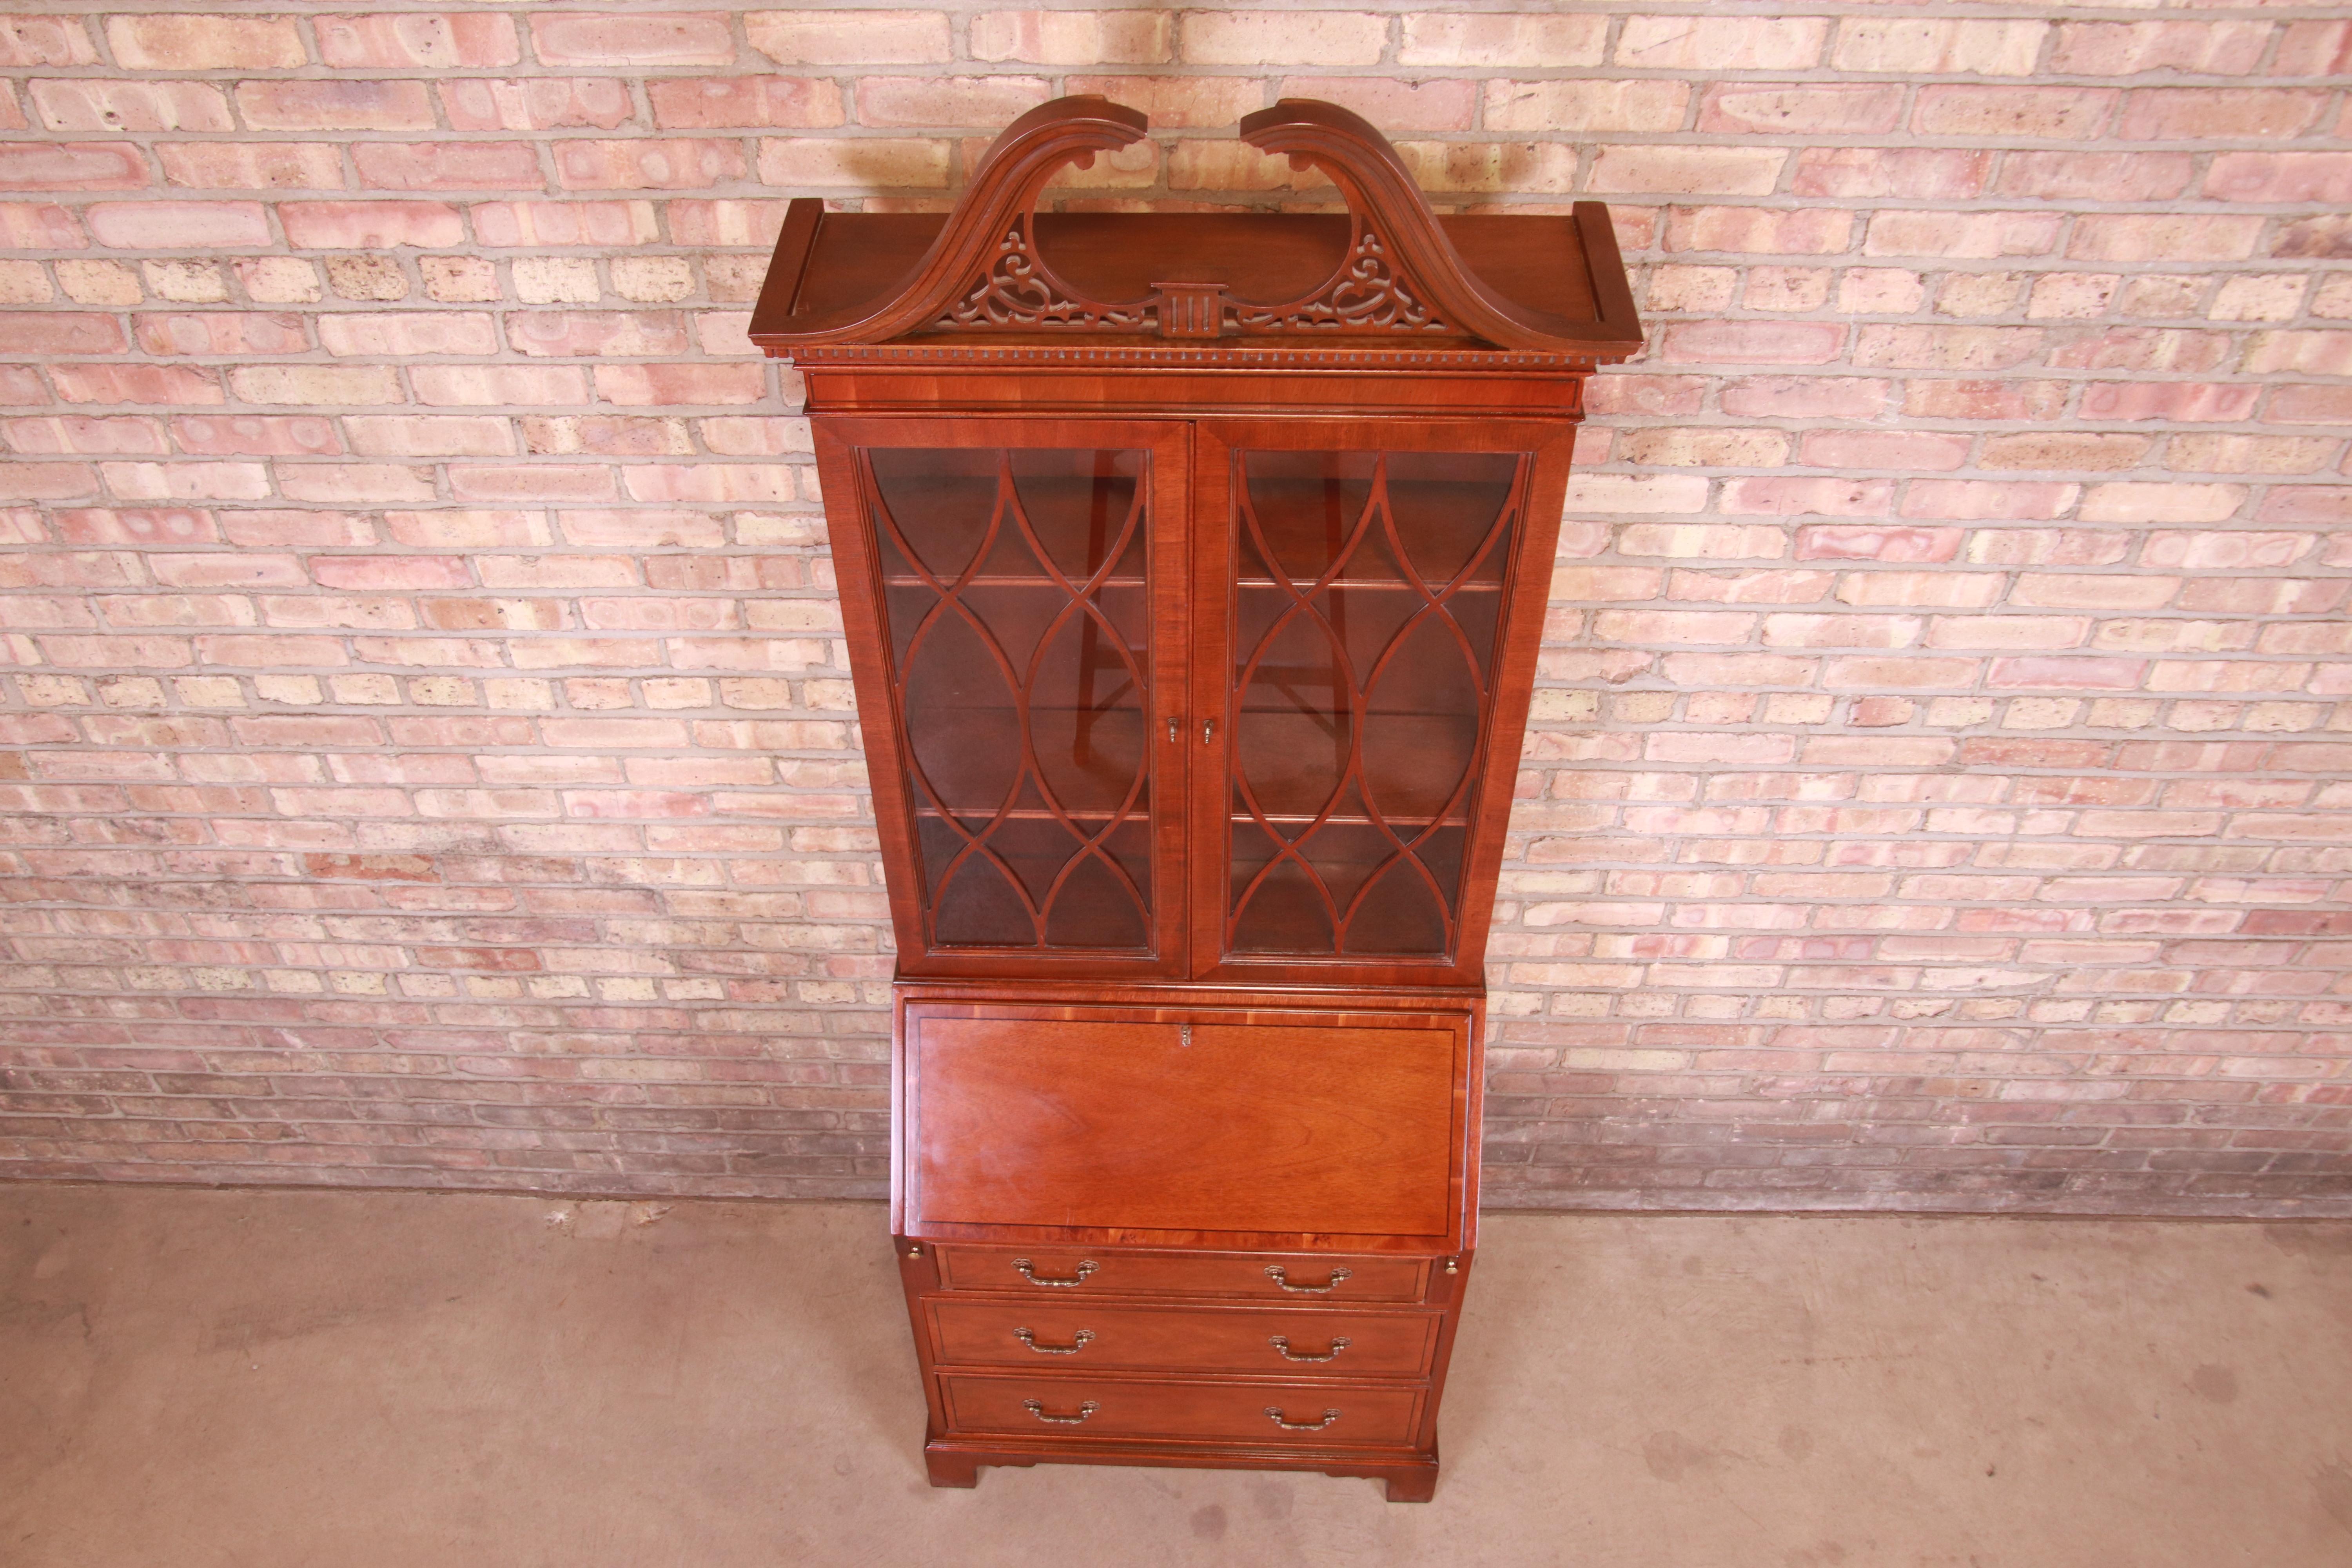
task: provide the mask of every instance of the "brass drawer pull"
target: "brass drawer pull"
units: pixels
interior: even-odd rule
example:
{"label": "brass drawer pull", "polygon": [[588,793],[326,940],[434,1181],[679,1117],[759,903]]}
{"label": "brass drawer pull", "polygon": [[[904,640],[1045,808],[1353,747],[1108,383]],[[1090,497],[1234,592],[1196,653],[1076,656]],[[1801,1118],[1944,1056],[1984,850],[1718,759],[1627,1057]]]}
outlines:
{"label": "brass drawer pull", "polygon": [[1074,1288],[1083,1283],[1087,1277],[1097,1270],[1098,1265],[1091,1260],[1083,1260],[1076,1265],[1074,1277],[1066,1279],[1041,1278],[1033,1273],[1034,1266],[1032,1260],[1024,1258],[1013,1260],[1012,1268],[1028,1282],[1036,1286],[1051,1288]]}
{"label": "brass drawer pull", "polygon": [[1329,1352],[1318,1355],[1297,1353],[1292,1351],[1286,1336],[1277,1334],[1271,1337],[1270,1342],[1284,1360],[1298,1363],[1327,1363],[1336,1360],[1339,1353],[1349,1346],[1351,1341],[1343,1335],[1331,1338]]}
{"label": "brass drawer pull", "polygon": [[1292,1422],[1286,1419],[1279,1407],[1266,1406],[1265,1412],[1280,1428],[1292,1431],[1318,1431],[1329,1427],[1339,1418],[1341,1412],[1336,1408],[1327,1408],[1320,1420],[1309,1422]]}
{"label": "brass drawer pull", "polygon": [[1053,1355],[1076,1355],[1097,1336],[1093,1331],[1082,1329],[1076,1331],[1072,1344],[1066,1347],[1042,1346],[1035,1343],[1033,1330],[1021,1326],[1013,1331],[1014,1337],[1035,1353]]}
{"label": "brass drawer pull", "polygon": [[1081,1402],[1075,1415],[1062,1415],[1046,1414],[1039,1399],[1024,1399],[1022,1405],[1040,1422],[1051,1424],[1072,1425],[1082,1424],[1097,1412],[1099,1406],[1097,1402],[1090,1400]]}
{"label": "brass drawer pull", "polygon": [[1283,1290],[1294,1293],[1328,1293],[1336,1289],[1340,1283],[1351,1277],[1351,1270],[1336,1267],[1330,1270],[1328,1282],[1322,1285],[1297,1285],[1288,1282],[1285,1266],[1267,1266],[1264,1271]]}

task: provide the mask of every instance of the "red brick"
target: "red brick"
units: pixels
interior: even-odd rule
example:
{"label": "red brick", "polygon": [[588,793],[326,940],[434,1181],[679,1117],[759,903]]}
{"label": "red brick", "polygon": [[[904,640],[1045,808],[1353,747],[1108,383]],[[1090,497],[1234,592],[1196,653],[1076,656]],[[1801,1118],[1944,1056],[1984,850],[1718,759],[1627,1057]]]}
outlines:
{"label": "red brick", "polygon": [[1979,370],[2008,369],[2030,361],[2041,348],[2044,333],[2035,328],[1866,325],[1860,329],[1853,354],[1853,363],[1864,366]]}
{"label": "red brick", "polygon": [[223,247],[244,248],[265,247],[272,242],[263,207],[257,203],[236,201],[208,202],[142,201],[98,203],[84,210],[92,235],[100,244],[122,249],[181,251]]}
{"label": "red brick", "polygon": [[453,468],[451,475],[451,491],[460,500],[551,502],[612,500],[618,495],[611,469],[603,467],[571,465],[498,466],[476,463]]}
{"label": "red brick", "polygon": [[70,211],[53,203],[0,202],[0,242],[14,249],[84,249],[88,243]]}
{"label": "red brick", "polygon": [[[876,10],[850,13],[805,10],[754,12],[744,18],[746,37],[754,50],[781,64],[890,64],[941,62],[950,58],[949,17],[935,12]],[[982,58],[1007,58],[1003,52],[981,53]],[[1091,57],[1085,63],[1119,57]],[[1145,18],[1131,18],[1127,25],[1144,22]]]}
{"label": "red brick", "polygon": [[2272,30],[2268,23],[2255,20],[2207,22],[2185,21],[2067,23],[2061,26],[2051,58],[2052,69],[2070,75],[2109,76],[2137,74],[2168,68],[2195,75],[2246,75],[2256,68]]}
{"label": "red brick", "polygon": [[1880,516],[1885,513],[1892,501],[1892,487],[1886,481],[1793,477],[1790,478],[1745,478],[1733,480],[1726,486],[1720,506],[1727,515],[1795,515]]}
{"label": "red brick", "polygon": [[2061,214],[2036,212],[1943,212],[1893,210],[1877,212],[1870,220],[1863,252],[1871,257],[1906,256],[1954,258],[1987,258],[2018,256],[2038,257],[2049,254],[2063,221]]}
{"label": "red brick", "polygon": [[2093,383],[2083,389],[2081,407],[2084,417],[2097,420],[2159,419],[2186,422],[2214,421],[2236,422],[2249,418],[2263,389],[2258,385],[2161,382],[2158,383]]}
{"label": "red brick", "polygon": [[2000,469],[2115,470],[2137,467],[2151,448],[2149,437],[2119,433],[2053,431],[1988,436],[1979,458],[1979,467]]}
{"label": "red brick", "polygon": [[37,312],[20,310],[0,313],[0,352],[43,354],[118,353],[128,346],[121,321],[112,315],[95,312]]}
{"label": "red brick", "polygon": [[2270,522],[2310,524],[2342,524],[2352,521],[2352,488],[2341,486],[2298,485],[2275,487],[2269,491],[2258,510],[2259,520]]}
{"label": "red brick", "polygon": [[483,355],[496,353],[499,346],[494,319],[486,312],[443,310],[409,310],[394,312],[336,312],[318,317],[321,347],[333,355],[399,358],[443,354]]}
{"label": "red brick", "polygon": [[69,403],[119,403],[168,405],[221,404],[224,398],[216,373],[175,365],[93,364],[53,365],[48,372],[60,397]]}
{"label": "red brick", "polygon": [[410,382],[418,402],[428,406],[472,405],[576,405],[586,400],[586,373],[579,367],[515,364],[453,366],[418,365],[409,370]]}
{"label": "red brick", "polygon": [[2352,330],[2316,331],[2269,331],[2255,333],[2247,345],[2240,368],[2250,373],[2294,372],[2308,374],[2342,375],[2352,373]]}
{"label": "red brick", "polygon": [[2089,691],[2137,689],[2146,670],[2146,661],[2086,655],[2049,655],[1996,658],[1986,679],[1987,684],[1997,689]]}
{"label": "red brick", "polygon": [[2321,385],[2288,385],[2278,387],[2273,395],[2269,413],[2273,421],[2294,424],[2335,424],[2352,423],[2352,386]]}
{"label": "red brick", "polygon": [[[625,123],[635,112],[625,83],[611,78],[535,78],[517,79],[465,78],[440,83],[437,90],[451,127],[461,132],[583,128],[612,129]],[[674,83],[659,82],[648,84],[657,101],[661,89]]]}
{"label": "red brick", "polygon": [[1212,128],[1235,125],[1242,115],[1262,107],[1263,89],[1255,79],[1244,77],[1199,77],[1073,76],[1064,79],[1066,92],[1105,96],[1144,112],[1156,129]]}
{"label": "red brick", "polygon": [[1455,14],[1408,13],[1404,17],[1398,63],[1408,66],[1495,68],[1533,66],[1555,68],[1601,65],[1605,49],[1607,19],[1600,15]]}
{"label": "red brick", "polygon": [[235,128],[222,89],[199,82],[116,80],[75,79],[60,80],[36,80],[27,85],[40,123],[48,130],[140,132],[168,131],[228,132]]}
{"label": "red brick", "polygon": [[216,142],[163,143],[157,149],[167,182],[174,185],[206,189],[280,190],[299,188],[340,189],[346,184],[341,147],[331,143],[244,143]]}
{"label": "red brick", "polygon": [[1605,146],[1596,152],[1586,188],[1602,193],[1651,193],[1682,195],[1764,195],[1775,189],[1788,155],[1784,150],[1768,147],[1718,147],[1691,145]]}
{"label": "red brick", "polygon": [[740,143],[734,141],[642,138],[613,141],[566,140],[554,143],[558,182],[570,189],[702,189],[743,179],[747,168]]}
{"label": "red brick", "polygon": [[2015,421],[2046,422],[2063,417],[2069,383],[2053,379],[2020,381],[1916,380],[1905,386],[1904,412],[1918,417],[1969,420],[1974,422]]}
{"label": "red brick", "polygon": [[2268,254],[2277,258],[2352,258],[2352,215],[2334,214],[2282,223]]}
{"label": "red brick", "polygon": [[2282,153],[2225,152],[2215,155],[2203,187],[2204,195],[2222,200],[2269,203],[2326,203],[2339,205],[2352,201],[2352,153]]}
{"label": "red brick", "polygon": [[414,503],[434,499],[434,480],[431,469],[403,465],[340,463],[287,466],[278,470],[279,488],[288,500],[359,504],[380,503]]}
{"label": "red brick", "polygon": [[679,406],[750,404],[763,400],[766,395],[764,369],[759,364],[672,363],[668,364],[601,365],[594,370],[594,384],[599,400],[627,405]]}
{"label": "red brick", "polygon": [[843,97],[836,84],[827,79],[762,76],[666,79],[647,82],[647,93],[656,124],[667,130],[733,127],[828,128],[845,123]]}
{"label": "red brick", "polygon": [[278,69],[299,68],[309,62],[294,17],[163,14],[107,18],[106,34],[116,62],[128,69],[160,69],[182,72],[218,69]]}
{"label": "red brick", "polygon": [[98,64],[98,55],[82,17],[21,15],[0,19],[0,65],[17,67],[52,67]]}
{"label": "red brick", "polygon": [[95,418],[82,415],[0,421],[8,446],[16,452],[32,454],[159,455],[169,450],[161,423],[145,417]]}
{"label": "red brick", "polygon": [[[657,238],[658,229],[652,203],[641,201],[489,202],[470,208],[477,237],[483,245],[496,247],[631,246],[652,243]],[[674,237],[680,244],[706,243],[676,233],[680,203],[671,206]]]}
{"label": "red brick", "polygon": [[1743,207],[1670,208],[1664,247],[1669,251],[1719,251],[1765,255],[1820,255],[1843,253],[1851,247],[1853,216],[1830,205],[1788,210]]}
{"label": "red brick", "polygon": [[1993,160],[1991,153],[1972,149],[1814,147],[1801,151],[1790,188],[1799,195],[1836,197],[1886,196],[1927,200],[1965,199],[1981,192]]}
{"label": "red brick", "polygon": [[639,15],[603,13],[562,13],[532,16],[530,24],[536,58],[551,66],[607,66],[634,70],[664,67],[733,64],[737,56],[725,15],[719,13],[664,13]]}
{"label": "red brick", "polygon": [[139,189],[151,183],[151,174],[138,149],[125,142],[0,142],[0,190],[27,192]]}
{"label": "red brick", "polygon": [[2063,516],[2080,497],[2080,486],[2066,483],[1969,480],[1921,480],[1906,488],[1902,515],[1964,521],[2039,519]]}
{"label": "red brick", "polygon": [[456,208],[437,202],[360,201],[356,202],[305,202],[281,205],[278,210],[289,244],[297,249],[353,249],[382,250],[401,247],[446,248],[464,243],[464,225]]}
{"label": "red brick", "polygon": [[88,464],[61,462],[19,462],[9,465],[9,485],[13,500],[27,501],[84,498],[94,495],[100,488],[96,470]]}
{"label": "red brick", "polygon": [[181,449],[194,456],[310,456],[337,454],[342,447],[331,420],[310,416],[183,416],[173,420],[172,432]]}
{"label": "red brick", "polygon": [[514,25],[507,16],[480,13],[436,14],[410,13],[319,17],[313,23],[322,63],[331,67],[397,69],[417,67],[439,69],[509,66],[520,58]]}
{"label": "red brick", "polygon": [[1855,525],[1812,525],[1799,530],[1795,556],[1799,560],[1858,560],[1899,563],[1948,562],[1956,558],[1963,535],[1962,531],[1892,524],[1874,527]]}
{"label": "red brick", "polygon": [[1800,461],[1811,466],[1843,469],[1878,468],[1910,471],[1948,469],[1964,466],[1973,437],[1959,435],[1858,430],[1817,430],[1805,433],[1800,447]]}
{"label": "red brick", "polygon": [[146,353],[226,356],[299,354],[311,347],[302,315],[227,311],[206,311],[137,316],[133,319],[139,345]]}
{"label": "red brick", "polygon": [[2085,214],[2075,218],[2066,252],[2069,258],[2120,261],[2158,260],[2175,265],[2189,262],[2242,259],[2252,255],[2263,220],[2256,216]]}
{"label": "red brick", "polygon": [[1308,65],[1327,68],[1372,65],[1380,59],[1385,46],[1385,18],[1361,13],[1246,10],[1186,13],[1180,18],[1179,58],[1189,65]]}
{"label": "red brick", "polygon": [[1920,88],[1913,113],[1912,129],[1922,135],[2073,140],[2084,140],[2098,134],[2113,115],[2119,94],[2112,89],[2087,88],[1937,85]]}
{"label": "red brick", "polygon": [[1391,132],[1470,130],[1479,98],[1475,84],[1464,80],[1399,81],[1383,78],[1296,76],[1284,79],[1276,90],[1280,98],[1308,98],[1339,104]]}
{"label": "red brick", "polygon": [[[1886,408],[1890,384],[1883,380],[1852,377],[1756,376],[1725,382],[1718,395],[1723,413],[1746,417],[1871,419]],[[1622,384],[1623,377],[1612,377],[1609,384]]]}
{"label": "red brick", "polygon": [[2193,173],[2193,160],[2188,153],[2154,153],[2011,152],[2005,155],[1995,189],[1998,195],[2048,199],[2109,201],[2155,201],[2174,198],[2186,190]]}
{"label": "red brick", "polygon": [[2273,62],[2273,72],[2279,77],[2340,75],[2352,68],[2352,21],[2293,21],[2285,26]]}
{"label": "red brick", "polygon": [[1895,83],[1766,83],[1717,82],[1706,87],[1701,98],[1697,129],[1703,132],[1748,132],[1781,135],[1868,135],[1891,132],[1899,124],[1903,89]]}
{"label": "red brick", "polygon": [[518,352],[534,356],[612,355],[675,355],[687,351],[684,320],[675,312],[566,311],[513,311],[507,318],[509,341]]}
{"label": "red brick", "polygon": [[2053,366],[2207,373],[2221,367],[2233,346],[2228,334],[2147,327],[2118,328],[2074,339],[2053,351],[2048,360]]}
{"label": "red brick", "polygon": [[244,82],[236,89],[236,102],[248,129],[298,131],[350,130],[423,131],[435,128],[430,90],[425,81],[365,79]]}
{"label": "red brick", "polygon": [[2116,134],[2128,141],[2181,141],[2200,142],[2216,138],[2290,137],[2308,128],[2326,106],[2327,94],[2311,89],[2276,89],[2164,88],[2134,89],[2116,127]]}
{"label": "red brick", "polygon": [[[545,182],[535,146],[525,141],[486,141],[408,143],[361,142],[353,150],[360,178],[368,186],[390,190],[478,190],[496,192],[544,189]],[[555,144],[560,150],[578,144],[565,141]]]}
{"label": "red brick", "polygon": [[1844,329],[1832,322],[1732,321],[1684,322],[1665,329],[1660,352],[1662,358],[1671,362],[1749,363],[1825,363],[1836,358],[1844,342]]}

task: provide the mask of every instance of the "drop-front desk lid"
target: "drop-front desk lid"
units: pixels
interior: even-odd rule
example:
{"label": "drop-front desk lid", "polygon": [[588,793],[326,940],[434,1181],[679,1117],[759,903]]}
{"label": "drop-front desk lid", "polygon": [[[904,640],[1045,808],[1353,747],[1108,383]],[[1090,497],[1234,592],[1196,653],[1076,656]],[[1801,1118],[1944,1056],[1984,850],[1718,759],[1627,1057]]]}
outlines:
{"label": "drop-front desk lid", "polygon": [[1067,98],[1024,114],[991,148],[949,214],[831,213],[814,198],[793,202],[749,333],[779,358],[834,345],[1070,347],[1405,349],[1512,353],[1578,368],[1624,360],[1641,348],[1642,333],[1605,206],[1580,201],[1567,214],[1434,215],[1391,145],[1359,117],[1327,104],[1290,100],[1243,121],[1244,140],[1329,175],[1349,210],[1330,213],[1038,213],[1038,192],[1062,166],[1140,138],[1143,116],[1098,98]]}

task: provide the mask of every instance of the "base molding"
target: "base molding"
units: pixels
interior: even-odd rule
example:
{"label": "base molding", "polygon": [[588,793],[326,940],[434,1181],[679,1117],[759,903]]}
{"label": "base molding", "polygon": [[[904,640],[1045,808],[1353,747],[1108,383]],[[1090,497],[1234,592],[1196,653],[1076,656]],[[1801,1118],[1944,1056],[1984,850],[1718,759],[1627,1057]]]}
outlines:
{"label": "base molding", "polygon": [[1428,1502],[1433,1499],[1441,1464],[1436,1452],[1394,1456],[1338,1450],[1321,1454],[1231,1447],[1056,1442],[1050,1449],[934,1436],[927,1440],[924,1454],[930,1486],[946,1489],[976,1488],[982,1467],[1027,1468],[1041,1464],[1093,1464],[1148,1468],[1216,1468],[1303,1471],[1318,1470],[1335,1478],[1381,1480],[1389,1502]]}

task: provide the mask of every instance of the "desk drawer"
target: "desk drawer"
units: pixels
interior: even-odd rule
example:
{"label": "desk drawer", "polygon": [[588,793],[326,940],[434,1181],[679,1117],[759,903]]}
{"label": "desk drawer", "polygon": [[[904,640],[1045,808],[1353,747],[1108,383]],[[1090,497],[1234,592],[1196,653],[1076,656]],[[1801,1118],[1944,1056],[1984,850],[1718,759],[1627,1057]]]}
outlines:
{"label": "desk drawer", "polygon": [[1435,1312],[1349,1313],[1327,1310],[1200,1307],[1141,1308],[1081,1303],[959,1300],[932,1297],[923,1303],[938,1363],[949,1364],[1000,1364],[1079,1373],[1101,1368],[1324,1377],[1426,1375],[1444,1318]]}
{"label": "desk drawer", "polygon": [[1429,1258],[1315,1254],[1286,1255],[1202,1252],[1150,1253],[1059,1247],[984,1247],[947,1244],[936,1247],[940,1285],[950,1291],[1008,1291],[1061,1301],[1119,1295],[1226,1297],[1334,1307],[1355,1301],[1412,1302],[1423,1300],[1432,1262]]}
{"label": "desk drawer", "polygon": [[1152,1382],[1067,1376],[1002,1377],[947,1373],[940,1379],[950,1435],[1009,1434],[1023,1436],[1160,1438],[1347,1447],[1412,1446],[1425,1393],[1422,1389],[1197,1382]]}

